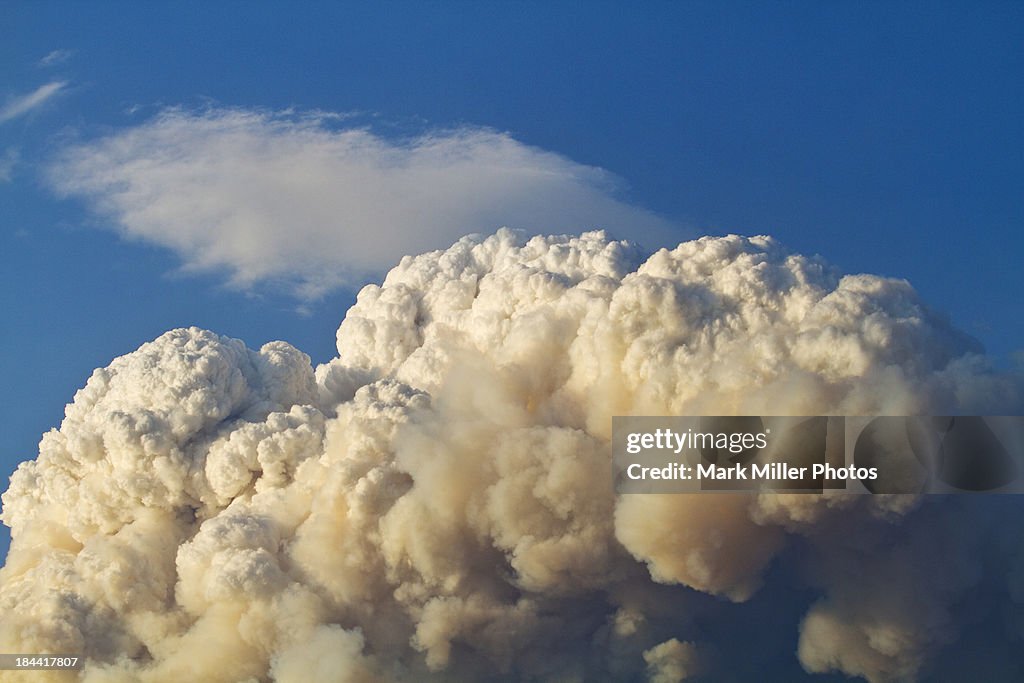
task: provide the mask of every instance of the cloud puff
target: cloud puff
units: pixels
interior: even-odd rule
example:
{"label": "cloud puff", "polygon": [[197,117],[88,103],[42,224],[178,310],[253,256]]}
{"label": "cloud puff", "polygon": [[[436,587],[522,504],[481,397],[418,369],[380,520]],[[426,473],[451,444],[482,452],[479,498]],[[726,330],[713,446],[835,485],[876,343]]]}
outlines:
{"label": "cloud puff", "polygon": [[[739,414],[1013,412],[1022,408],[1020,383],[989,368],[973,342],[927,309],[907,282],[865,275],[843,276],[818,260],[789,253],[770,238],[704,238],[646,257],[636,247],[599,234],[530,238],[505,230],[486,238],[465,238],[443,251],[402,259],[381,285],[366,285],[338,329],[338,357],[314,370],[305,354],[279,341],[251,351],[240,342],[195,329],[171,331],[94,374],[68,407],[61,428],[44,435],[37,460],[21,464],[3,498],[2,520],[13,528],[11,552],[0,577],[0,651],[82,653],[87,659],[83,681],[202,681],[686,680],[706,673],[718,680],[741,679],[751,662],[781,662],[779,645],[761,653],[751,624],[788,632],[788,650],[808,672],[839,671],[875,682],[915,680],[977,620],[1001,629],[1004,621],[961,611],[987,576],[1008,608],[1021,600],[1019,515],[1004,518],[998,543],[967,501],[835,495],[614,496],[609,470],[611,417],[617,414]],[[800,627],[772,596],[792,585],[806,614]],[[1017,628],[1010,620],[992,643],[1016,651]],[[765,587],[773,562],[786,569],[784,581]]]}
{"label": "cloud puff", "polygon": [[0,124],[5,123],[11,120],[24,115],[46,103],[65,90],[67,83],[63,81],[54,81],[41,86],[32,92],[25,95],[10,97],[0,109]]}
{"label": "cloud puff", "polygon": [[339,116],[224,109],[191,112],[173,108],[140,125],[67,150],[49,169],[53,186],[62,194],[85,198],[125,235],[170,248],[181,257],[187,270],[228,270],[232,284],[246,288],[263,279],[289,280],[300,295],[311,296],[369,273],[381,272],[405,254],[439,248],[468,233],[508,226],[530,230],[605,228],[660,240],[671,230],[666,220],[617,198],[621,182],[606,172],[521,143],[505,133],[470,127],[430,131],[410,138],[387,139],[363,128],[350,128]]}

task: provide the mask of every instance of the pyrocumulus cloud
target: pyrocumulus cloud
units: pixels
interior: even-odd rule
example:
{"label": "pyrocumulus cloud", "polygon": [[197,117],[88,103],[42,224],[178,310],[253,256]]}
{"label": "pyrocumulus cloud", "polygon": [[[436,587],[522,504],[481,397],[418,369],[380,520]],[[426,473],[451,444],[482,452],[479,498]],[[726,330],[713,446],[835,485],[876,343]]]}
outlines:
{"label": "pyrocumulus cloud", "polygon": [[[89,660],[80,679],[90,683],[140,681],[536,681],[741,679],[752,654],[722,635],[783,627],[786,649],[770,656],[811,672],[838,671],[874,682],[914,680],[965,635],[963,610],[992,566],[1008,608],[1024,595],[1018,533],[999,543],[972,528],[956,501],[938,503],[903,497],[778,495],[614,496],[610,479],[610,417],[631,414],[939,414],[952,411],[1006,413],[1021,408],[1020,385],[988,367],[977,345],[923,305],[907,282],[865,275],[843,276],[819,260],[789,253],[769,238],[704,238],[650,255],[595,231],[574,237],[526,237],[505,229],[487,238],[463,238],[448,249],[405,258],[380,285],[366,285],[337,330],[338,357],[314,370],[307,356],[281,341],[250,351],[241,342],[196,329],[173,330],[95,373],[69,406],[60,429],[44,435],[37,460],[21,464],[3,498],[3,521],[12,528],[13,546],[0,578],[0,652],[82,652]],[[279,124],[229,115],[199,122],[249,141],[249,127]],[[783,589],[800,598],[805,617],[788,621],[776,595]],[[195,122],[176,113],[154,124],[154,131]],[[289,127],[282,135],[325,137],[320,127]],[[134,145],[136,133],[108,145]],[[47,680],[33,672],[11,680]],[[788,579],[772,583],[773,566]]]}

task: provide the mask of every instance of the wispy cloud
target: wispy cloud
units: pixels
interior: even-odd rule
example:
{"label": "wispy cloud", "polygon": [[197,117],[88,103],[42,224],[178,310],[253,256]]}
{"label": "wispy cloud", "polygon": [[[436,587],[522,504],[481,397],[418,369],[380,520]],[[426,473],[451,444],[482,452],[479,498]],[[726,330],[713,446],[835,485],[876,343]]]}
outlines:
{"label": "wispy cloud", "polygon": [[57,49],[50,52],[41,59],[39,60],[38,65],[42,67],[48,67],[60,64],[66,61],[73,55],[73,51],[65,49]]}
{"label": "wispy cloud", "polygon": [[18,149],[11,147],[6,149],[0,157],[0,183],[5,183],[10,182],[13,176],[13,171],[20,157]]}
{"label": "wispy cloud", "polygon": [[4,123],[27,113],[55,97],[68,85],[65,81],[54,81],[41,86],[32,92],[24,95],[11,97],[0,109],[0,123]]}
{"label": "wispy cloud", "polygon": [[180,255],[187,270],[227,270],[232,285],[247,287],[267,279],[287,281],[298,295],[312,298],[331,288],[392,266],[402,255],[442,247],[468,232],[489,232],[506,225],[536,232],[564,232],[603,227],[621,236],[644,236],[655,242],[673,230],[666,220],[619,198],[620,181],[610,173],[522,143],[503,133],[474,126],[434,131],[401,140],[387,139],[363,128],[346,127],[346,119],[324,113],[301,114],[218,108],[194,113],[173,108],[136,127],[67,150],[50,166],[49,179],[61,194],[88,199],[96,210],[116,223],[124,235],[168,247]]}

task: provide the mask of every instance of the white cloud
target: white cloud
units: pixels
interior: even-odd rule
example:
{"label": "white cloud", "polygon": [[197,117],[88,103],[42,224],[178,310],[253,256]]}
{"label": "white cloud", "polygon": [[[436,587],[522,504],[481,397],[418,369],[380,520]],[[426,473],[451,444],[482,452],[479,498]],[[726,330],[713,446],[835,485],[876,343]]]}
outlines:
{"label": "white cloud", "polygon": [[40,67],[48,67],[63,63],[69,59],[72,55],[73,51],[65,49],[57,49],[50,52],[37,62]]}
{"label": "white cloud", "polygon": [[29,94],[9,98],[7,102],[0,110],[0,124],[25,114],[47,102],[64,90],[67,85],[65,81],[54,81],[41,86]]}
{"label": "white cloud", "polygon": [[11,147],[6,149],[0,157],[0,183],[5,183],[10,182],[13,176],[13,171],[19,160],[20,154],[17,148]]}
{"label": "white cloud", "polygon": [[[917,680],[944,647],[954,661],[976,650],[980,628],[994,662],[1018,650],[1024,587],[1024,519],[1009,507],[978,509],[982,498],[831,495],[614,495],[609,464],[612,415],[727,414],[953,414],[1022,409],[1021,380],[987,368],[970,340],[928,309],[907,282],[867,275],[843,276],[818,259],[791,254],[770,238],[704,238],[643,258],[633,247],[600,234],[526,238],[507,229],[488,238],[464,238],[445,251],[403,258],[380,285],[366,285],[337,331],[338,357],[313,371],[309,357],[282,341],[251,351],[241,342],[196,329],[175,330],[96,371],[67,408],[61,427],[42,436],[38,457],[20,465],[2,498],[0,520],[12,528],[11,550],[0,578],[0,652],[76,652],[84,658],[81,681],[102,682],[375,681],[649,680],[655,682],[780,678],[749,667],[790,655],[812,673],[835,670],[876,683]],[[981,576],[990,576],[994,591],[970,609]],[[976,680],[1018,680],[1013,674],[989,670]],[[734,604],[698,593],[742,600],[768,582],[756,599]],[[794,614],[807,611],[799,631]]]}
{"label": "white cloud", "polygon": [[439,248],[467,233],[488,232],[505,225],[537,232],[606,228],[617,234],[658,242],[673,231],[668,221],[619,199],[620,181],[607,172],[519,142],[504,132],[468,127],[432,131],[400,140],[386,139],[364,128],[344,127],[338,115],[222,109],[193,112],[171,109],[138,126],[69,149],[51,166],[50,179],[59,193],[88,199],[101,214],[112,219],[124,235],[170,248],[181,257],[187,270],[228,270],[232,285],[247,287],[266,279],[288,280],[300,295],[312,296],[357,277],[381,271],[404,254]]}

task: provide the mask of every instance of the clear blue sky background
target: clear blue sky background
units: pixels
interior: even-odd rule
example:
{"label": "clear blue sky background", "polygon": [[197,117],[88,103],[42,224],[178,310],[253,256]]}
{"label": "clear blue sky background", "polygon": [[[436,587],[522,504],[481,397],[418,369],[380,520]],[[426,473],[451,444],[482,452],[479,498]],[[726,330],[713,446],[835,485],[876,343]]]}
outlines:
{"label": "clear blue sky background", "polygon": [[[294,298],[264,288],[256,293],[230,290],[218,274],[177,275],[178,257],[155,246],[122,240],[79,202],[58,199],[40,177],[70,136],[87,140],[140,122],[132,107],[151,112],[168,105],[319,109],[363,114],[432,127],[479,125],[509,132],[516,140],[613,172],[628,182],[627,200],[681,225],[707,233],[773,234],[795,251],[820,254],[843,269],[906,277],[935,306],[984,343],[1002,364],[1024,344],[1021,259],[1024,236],[1024,3],[691,2],[687,3],[213,3],[0,2],[0,107],[50,82],[67,82],[60,94],[0,124],[0,158],[14,161],[0,186],[0,379],[0,475],[5,479],[19,461],[34,457],[40,433],[60,422],[64,406],[93,370],[170,328],[192,324],[244,339],[251,347],[283,337],[321,362],[333,355],[334,332],[353,294],[338,289],[299,314]],[[48,66],[39,61],[61,49]]]}

